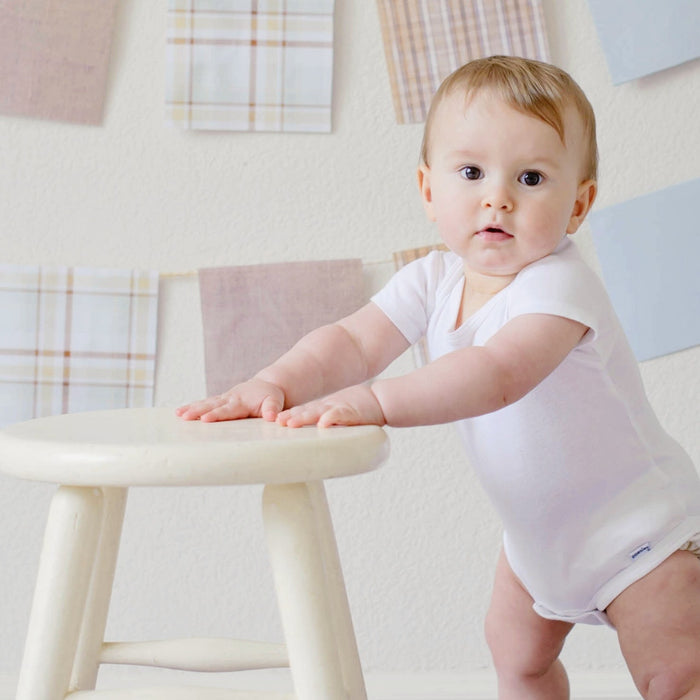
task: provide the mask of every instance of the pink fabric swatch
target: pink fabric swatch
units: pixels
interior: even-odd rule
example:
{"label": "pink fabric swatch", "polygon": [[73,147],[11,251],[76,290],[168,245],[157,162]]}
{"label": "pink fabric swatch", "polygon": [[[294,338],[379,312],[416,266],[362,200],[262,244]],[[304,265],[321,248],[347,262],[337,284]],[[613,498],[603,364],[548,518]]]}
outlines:
{"label": "pink fabric swatch", "polygon": [[0,113],[88,124],[99,124],[102,120],[110,51],[115,15],[116,0],[8,0],[0,3]]}
{"label": "pink fabric swatch", "polygon": [[211,395],[222,393],[235,384],[245,380],[275,360],[308,332],[322,325],[335,321],[356,310],[365,302],[361,260],[334,260],[330,261],[298,262],[206,269],[199,270],[199,280],[203,323],[207,393]]}

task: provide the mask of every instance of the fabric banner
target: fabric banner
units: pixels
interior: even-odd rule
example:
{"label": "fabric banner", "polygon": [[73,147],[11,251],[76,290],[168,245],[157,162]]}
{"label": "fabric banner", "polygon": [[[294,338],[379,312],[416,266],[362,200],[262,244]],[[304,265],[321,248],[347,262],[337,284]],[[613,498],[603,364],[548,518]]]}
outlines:
{"label": "fabric banner", "polygon": [[[445,244],[434,244],[412,249],[397,251],[393,253],[394,266],[397,271],[407,264],[420,258],[435,250],[444,251],[450,250]],[[425,338],[423,338],[413,346],[414,361],[417,367],[421,367],[427,364],[430,360]]]}
{"label": "fabric banner", "polygon": [[445,251],[449,251],[449,248],[443,244],[433,244],[416,248],[399,251],[393,253],[394,268],[398,270],[407,264],[422,257],[435,250]]}
{"label": "fabric banner", "polygon": [[700,57],[700,35],[697,30],[700,19],[700,3],[696,0],[614,0],[589,0],[589,5],[606,58],[613,83],[618,84],[645,76],[686,62]]}
{"label": "fabric banner", "polygon": [[203,324],[207,391],[209,395],[218,394],[249,378],[283,354],[306,333],[322,325],[333,322],[357,310],[364,302],[362,263],[358,260],[313,261],[203,269],[199,271],[199,277]]}
{"label": "fabric banner", "polygon": [[168,0],[166,120],[174,125],[190,129],[215,130],[301,132],[330,132],[333,56],[333,22],[334,0]]}
{"label": "fabric banner", "polygon": [[97,409],[150,406],[153,401],[157,323],[158,273],[151,271],[0,265],[0,326],[3,330],[0,342],[0,425],[55,414]]}
{"label": "fabric banner", "polygon": [[111,44],[115,17],[116,0],[8,0],[0,3],[0,113],[88,124],[99,124],[102,120]]}
{"label": "fabric banner", "polygon": [[396,118],[399,123],[411,123],[423,121],[426,117],[432,96],[444,78],[469,60],[496,54],[521,56],[546,61],[550,60],[541,0],[377,0]]}
{"label": "fabric banner", "polygon": [[589,217],[593,240],[607,289],[637,359],[641,361],[700,345],[700,276],[697,269],[700,256],[700,237],[697,233],[697,204],[700,198],[700,179],[695,179],[592,212]]}

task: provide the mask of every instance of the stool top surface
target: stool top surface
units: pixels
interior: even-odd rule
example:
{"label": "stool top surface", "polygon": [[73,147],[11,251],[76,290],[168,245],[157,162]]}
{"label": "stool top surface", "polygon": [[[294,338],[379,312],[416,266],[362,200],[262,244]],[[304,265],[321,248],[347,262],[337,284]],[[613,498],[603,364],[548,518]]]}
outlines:
{"label": "stool top surface", "polygon": [[210,485],[305,482],[366,472],[377,467],[388,455],[388,439],[383,429],[377,426],[287,428],[259,419],[206,423],[182,420],[169,408],[129,408],[58,415],[17,423],[0,430],[0,472],[23,479],[85,486]]}

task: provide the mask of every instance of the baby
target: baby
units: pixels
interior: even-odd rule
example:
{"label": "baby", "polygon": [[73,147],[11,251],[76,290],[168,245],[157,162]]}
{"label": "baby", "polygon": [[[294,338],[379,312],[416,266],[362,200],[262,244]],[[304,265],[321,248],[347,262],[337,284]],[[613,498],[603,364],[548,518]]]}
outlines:
{"label": "baby", "polygon": [[[418,182],[425,209],[451,252],[435,252],[403,268],[366,306],[338,322],[313,331],[277,361],[228,393],[178,408],[181,418],[214,421],[256,416],[288,426],[369,424],[403,426],[456,422],[470,459],[504,523],[504,542],[485,626],[503,700],[569,698],[568,679],[558,656],[574,623],[608,624],[616,629],[624,656],[642,696],[653,700],[700,699],[700,561],[691,551],[700,541],[700,480],[686,452],[663,431],[646,398],[637,365],[601,283],[567,237],[578,230],[596,196],[597,152],[593,109],[571,76],[553,66],[520,58],[492,57],[468,63],[447,78],[436,93],[426,123]],[[404,350],[425,335],[432,362],[399,378],[373,379]]]}

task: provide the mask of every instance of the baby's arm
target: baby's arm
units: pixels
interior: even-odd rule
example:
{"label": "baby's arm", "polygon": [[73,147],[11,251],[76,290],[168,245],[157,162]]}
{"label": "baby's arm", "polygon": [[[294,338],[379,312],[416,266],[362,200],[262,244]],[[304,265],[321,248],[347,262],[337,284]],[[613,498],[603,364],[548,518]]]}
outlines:
{"label": "baby's arm", "polygon": [[583,324],[563,317],[541,314],[531,314],[517,317],[509,322],[482,347],[468,347],[449,354],[404,378],[381,380],[371,386],[389,424],[399,426],[443,423],[489,413],[514,403],[534,388],[556,368],[579,342],[588,329]]}
{"label": "baby's arm", "polygon": [[360,383],[376,375],[405,350],[408,344],[404,337],[379,309],[376,305],[370,303],[353,314],[337,322],[317,329],[302,338],[291,350],[246,382],[238,385],[223,394],[180,407],[175,413],[186,420],[220,421],[249,417],[262,417],[268,420],[275,420],[280,411],[348,386]]}
{"label": "baby's arm", "polygon": [[483,346],[469,347],[447,354],[422,368],[401,377],[376,381],[369,387],[354,387],[325,398],[281,413],[277,420],[287,425],[294,426],[317,422],[321,425],[369,422],[397,426],[425,425],[450,422],[495,411],[518,400],[550,374],[579,342],[587,330],[585,325],[563,317],[541,314],[531,314],[517,317],[509,322]]}

